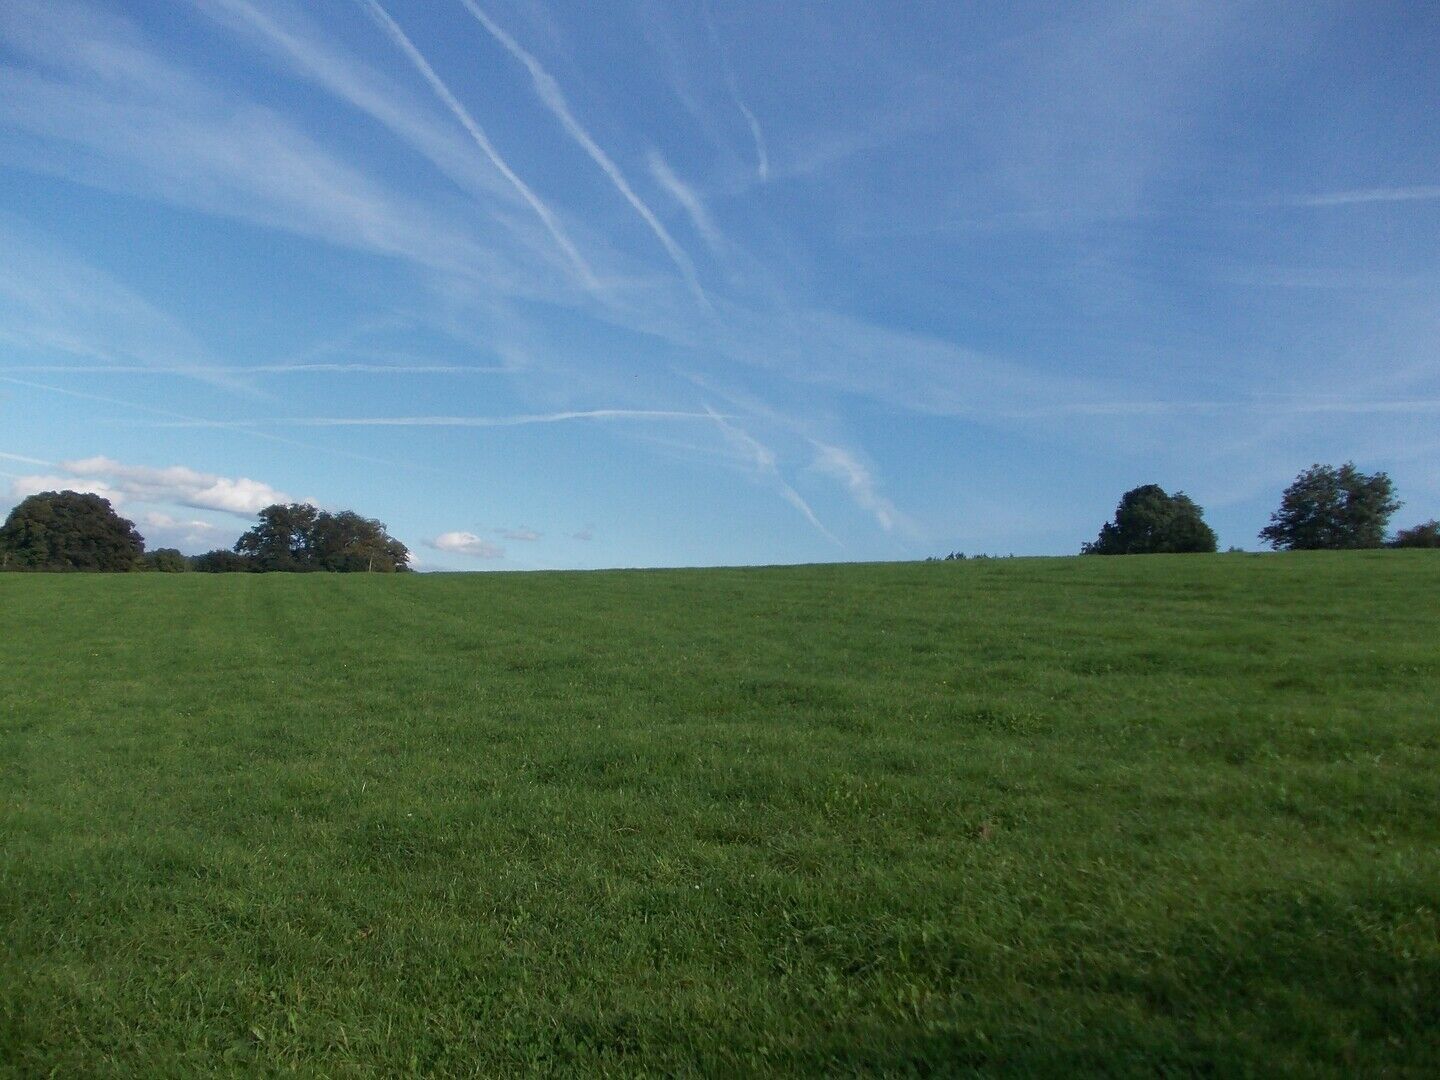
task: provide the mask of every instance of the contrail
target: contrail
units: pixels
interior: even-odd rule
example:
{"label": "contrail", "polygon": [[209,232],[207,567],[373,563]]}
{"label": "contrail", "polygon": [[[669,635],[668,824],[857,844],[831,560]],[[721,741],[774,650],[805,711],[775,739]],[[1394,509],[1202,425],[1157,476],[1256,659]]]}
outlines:
{"label": "contrail", "polygon": [[717,256],[723,256],[725,245],[724,238],[700,199],[671,169],[660,153],[652,150],[648,159],[651,173],[659,184],[666,189],[688,214],[695,228]]}
{"label": "contrail", "polygon": [[0,459],[39,466],[46,467],[53,467],[54,463],[45,460],[4,452],[0,452]]}
{"label": "contrail", "polygon": [[558,83],[543,67],[536,58],[499,26],[472,0],[461,0],[462,4],[483,27],[516,59],[525,66],[530,74],[537,94],[571,136],[607,176],[653,232],[699,301],[709,309],[710,303],[700,284],[692,261],[634,190],[617,167],[574,116]]}
{"label": "contrail", "polygon": [[406,365],[327,363],[177,366],[127,365],[20,365],[0,367],[0,373],[55,374],[127,374],[188,375],[212,372],[241,375],[260,374],[344,373],[405,375],[428,374],[499,374],[514,373],[512,368],[456,365]]}
{"label": "contrail", "polygon": [[757,156],[757,173],[762,182],[769,180],[769,162],[766,142],[757,119],[740,96],[737,78],[716,28],[709,0],[705,0],[703,7],[704,16],[709,36],[719,56],[726,84],[733,103],[746,120],[751,132]]}
{"label": "contrail", "polygon": [[[162,427],[203,427],[232,426],[221,422],[207,421],[183,414],[123,400],[4,376],[0,376],[0,382],[44,391],[64,396],[116,406],[172,419],[154,425]],[[303,449],[314,450],[377,464],[393,466],[397,463],[366,455],[306,443],[272,433],[259,431],[247,431],[254,437]]]}
{"label": "contrail", "polygon": [[495,148],[485,133],[451,91],[407,35],[376,0],[357,0],[365,6],[375,21],[391,38],[425,79],[435,93],[467,131],[478,146],[535,212],[561,249],[572,262],[589,288],[597,288],[598,284],[594,275],[551,211],[529,186],[514,172]]}
{"label": "contrail", "polygon": [[827,529],[800,494],[786,481],[779,471],[774,452],[745,431],[727,422],[726,418],[706,405],[706,416],[717,424],[726,438],[752,461],[758,471],[772,479],[782,497],[803,514],[814,528],[836,545],[843,547],[843,543]]}
{"label": "contrail", "polygon": [[1302,197],[1295,201],[1298,205],[1310,207],[1324,207],[1371,203],[1436,200],[1440,198],[1440,185],[1366,189],[1325,193]]}
{"label": "contrail", "polygon": [[556,423],[577,420],[709,420],[714,414],[667,410],[594,409],[505,416],[414,416],[392,417],[310,417],[268,418],[234,421],[185,420],[155,425],[162,427],[211,427],[249,429],[274,426],[285,427],[463,427],[486,428],[509,427]]}

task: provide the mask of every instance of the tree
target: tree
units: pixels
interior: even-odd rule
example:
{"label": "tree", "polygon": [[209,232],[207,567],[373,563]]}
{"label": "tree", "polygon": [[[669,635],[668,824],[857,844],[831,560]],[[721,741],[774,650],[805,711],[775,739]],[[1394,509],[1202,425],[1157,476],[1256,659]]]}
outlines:
{"label": "tree", "polygon": [[223,549],[215,549],[192,558],[192,569],[198,572],[215,573],[247,572],[252,569],[251,562],[248,558],[231,550]]}
{"label": "tree", "polygon": [[1283,493],[1281,505],[1259,537],[1276,549],[1297,550],[1377,548],[1383,545],[1386,526],[1390,517],[1402,504],[1394,498],[1392,481],[1383,471],[1366,476],[1348,462],[1338,468],[1316,464],[1301,473]]}
{"label": "tree", "polygon": [[316,518],[310,534],[309,550],[315,569],[338,572],[395,572],[408,570],[409,551],[401,542],[389,536],[383,523],[377,520],[364,518],[350,510],[332,514],[322,511]]}
{"label": "tree", "polygon": [[409,552],[403,543],[389,536],[383,523],[349,511],[331,513],[306,504],[275,504],[260,511],[258,524],[240,537],[235,546],[235,553],[247,560],[247,568],[260,571],[401,572],[409,569]]}
{"label": "tree", "polygon": [[298,571],[312,569],[309,546],[310,534],[319,511],[310,504],[296,503],[286,505],[277,503],[259,511],[259,523],[240,537],[233,550],[250,559],[252,568],[258,571]]}
{"label": "tree", "polygon": [[117,515],[109,501],[95,494],[66,490],[45,492],[29,496],[12,510],[0,532],[0,568],[42,571],[90,571],[121,572],[133,570],[144,553],[143,542],[133,523]]}
{"label": "tree", "polygon": [[150,571],[171,573],[176,572],[184,572],[189,570],[189,564],[186,558],[177,548],[162,548],[146,554],[142,560],[143,568]]}
{"label": "tree", "polygon": [[1114,555],[1130,554],[1214,552],[1218,549],[1216,535],[1203,520],[1201,508],[1182,492],[1169,495],[1159,485],[1148,484],[1126,492],[1117,507],[1114,520],[1104,525],[1096,541],[1082,546],[1082,554]]}
{"label": "tree", "polygon": [[1395,548],[1440,548],[1440,522],[1433,519],[1408,529],[1400,530],[1388,546]]}

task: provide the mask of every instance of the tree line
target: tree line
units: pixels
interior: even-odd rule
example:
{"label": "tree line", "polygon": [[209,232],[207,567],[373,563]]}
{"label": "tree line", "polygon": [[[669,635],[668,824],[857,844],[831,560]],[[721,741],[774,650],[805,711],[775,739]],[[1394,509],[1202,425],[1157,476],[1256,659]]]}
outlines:
{"label": "tree line", "polygon": [[[1440,522],[1432,520],[1401,531],[1387,540],[1386,529],[1391,517],[1403,504],[1395,498],[1393,482],[1384,471],[1366,475],[1349,462],[1338,467],[1316,464],[1300,473],[1282,494],[1280,505],[1258,537],[1274,550],[1345,550],[1390,547],[1440,548]],[[1204,521],[1202,508],[1181,491],[1171,494],[1151,483],[1124,493],[1113,519],[1102,526],[1097,540],[1082,546],[1082,554],[1114,555],[1120,554],[1216,552],[1217,536]]]}
{"label": "tree line", "polygon": [[260,510],[257,524],[243,534],[232,549],[218,549],[189,558],[173,547],[148,551],[133,523],[117,514],[108,500],[96,494],[67,491],[32,494],[13,509],[0,529],[0,570],[41,572],[72,571],[125,572],[408,572],[411,555],[405,545],[388,534],[385,524],[350,511],[329,512],[307,504],[275,504]]}

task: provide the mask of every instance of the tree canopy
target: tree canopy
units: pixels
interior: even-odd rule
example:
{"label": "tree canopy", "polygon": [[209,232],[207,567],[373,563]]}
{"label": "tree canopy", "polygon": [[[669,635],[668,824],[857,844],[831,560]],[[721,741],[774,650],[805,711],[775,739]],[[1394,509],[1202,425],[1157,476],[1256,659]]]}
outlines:
{"label": "tree canopy", "polygon": [[1270,524],[1259,533],[1260,538],[1276,549],[1298,550],[1377,548],[1383,546],[1388,519],[1402,504],[1394,498],[1392,481],[1383,471],[1368,475],[1357,470],[1353,463],[1348,462],[1338,468],[1317,464],[1302,472],[1283,494],[1280,508],[1272,515]]}
{"label": "tree canopy", "polygon": [[143,569],[156,572],[185,572],[190,569],[189,562],[183,554],[176,548],[161,548],[147,553],[142,560]]}
{"label": "tree canopy", "polygon": [[209,573],[222,573],[245,572],[250,569],[250,562],[246,557],[228,549],[215,549],[193,557],[191,564],[193,571]]}
{"label": "tree canopy", "polygon": [[1388,546],[1398,548],[1440,548],[1440,522],[1433,519],[1408,529],[1401,529]]}
{"label": "tree canopy", "polygon": [[89,571],[122,572],[136,569],[144,553],[143,541],[132,522],[117,515],[108,500],[94,494],[67,490],[42,492],[27,497],[12,510],[0,532],[0,568],[39,571]]}
{"label": "tree canopy", "polygon": [[1147,484],[1130,490],[1122,496],[1113,521],[1103,526],[1096,541],[1082,546],[1082,553],[1103,555],[1212,552],[1217,551],[1217,540],[1213,531],[1203,520],[1202,509],[1182,492],[1167,494],[1159,485]]}
{"label": "tree canopy", "polygon": [[350,511],[328,512],[307,504],[273,504],[260,511],[258,523],[239,538],[234,551],[246,561],[246,568],[257,571],[402,572],[409,569],[409,552],[403,543],[389,536],[383,523]]}

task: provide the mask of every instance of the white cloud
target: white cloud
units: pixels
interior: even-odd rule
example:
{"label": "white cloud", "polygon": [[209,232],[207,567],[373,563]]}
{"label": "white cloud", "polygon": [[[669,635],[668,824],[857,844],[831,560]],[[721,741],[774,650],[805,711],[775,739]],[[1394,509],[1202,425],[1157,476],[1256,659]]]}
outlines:
{"label": "white cloud", "polygon": [[691,259],[663,226],[645,202],[639,198],[614,162],[610,159],[573,115],[557,81],[541,66],[538,60],[492,20],[473,0],[461,0],[462,4],[501,45],[526,68],[531,76],[536,94],[560,122],[563,128],[601,170],[654,234],[698,300],[708,309],[710,303],[699,282]]}
{"label": "white cloud", "polygon": [[184,548],[206,548],[231,538],[235,535],[235,531],[198,519],[180,519],[168,514],[157,512],[149,512],[140,516],[137,522],[149,547],[174,546]]}
{"label": "white cloud", "polygon": [[125,494],[112,485],[100,480],[79,481],[72,475],[52,474],[33,474],[16,477],[11,484],[10,495],[17,500],[45,491],[79,490],[106,498],[114,507],[123,504]]}
{"label": "white cloud", "polygon": [[29,364],[7,365],[0,369],[7,372],[36,374],[177,375],[289,375],[342,374],[404,376],[415,375],[454,375],[459,376],[509,374],[514,372],[509,368],[445,364],[304,363],[207,366],[185,365],[176,366],[56,364]]}
{"label": "white cloud", "polygon": [[1298,205],[1317,208],[1359,204],[1435,200],[1440,199],[1440,185],[1422,185],[1418,186],[1362,189],[1324,193],[1301,197],[1296,201]]}
{"label": "white cloud", "polygon": [[7,0],[0,17],[0,40],[37,59],[37,72],[0,66],[0,123],[28,136],[4,148],[10,162],[100,188],[135,193],[360,250],[383,253],[435,269],[486,279],[497,287],[519,287],[521,277],[535,285],[534,260],[502,254],[462,222],[435,213],[420,200],[405,197],[331,153],[278,113],[211,86],[150,48],[130,24],[83,9],[26,0]]}
{"label": "white cloud", "polygon": [[726,441],[738,456],[750,466],[756,474],[772,483],[783,499],[797,509],[815,529],[836,545],[841,545],[839,539],[825,527],[805,500],[784,478],[779,469],[777,456],[773,450],[742,429],[726,420],[723,416],[707,406],[707,413],[720,429]]}
{"label": "white cloud", "polygon": [[588,527],[572,534],[572,539],[587,542],[593,540],[594,533],[592,528]]}
{"label": "white cloud", "polygon": [[484,539],[473,533],[461,531],[452,531],[441,534],[428,542],[429,546],[440,551],[466,555],[471,557],[489,559],[503,558],[505,553],[504,548]]}
{"label": "white cloud", "polygon": [[161,368],[235,388],[236,383],[209,363],[204,346],[179,323],[108,274],[78,258],[22,234],[0,217],[0,341],[23,350],[80,357],[99,362],[91,370],[107,370],[111,364],[126,365],[130,370],[147,371]]}
{"label": "white cloud", "polygon": [[570,410],[551,413],[502,416],[316,417],[267,418],[235,421],[183,420],[153,425],[163,427],[194,427],[247,429],[261,427],[511,427],[568,422],[576,420],[706,420],[716,418],[716,414],[668,410],[610,409]]}
{"label": "white cloud", "polygon": [[59,463],[57,473],[20,477],[13,486],[12,493],[19,496],[40,491],[81,486],[116,503],[128,501],[171,504],[206,510],[213,510],[249,517],[268,505],[293,501],[289,496],[266,484],[244,477],[234,478],[201,472],[182,466],[160,468],[126,464],[101,456]]}
{"label": "white cloud", "polygon": [[527,203],[587,284],[593,286],[596,278],[550,209],[538,196],[511,168],[494,147],[485,133],[438,75],[425,57],[389,14],[374,0],[363,0],[374,21],[394,42],[465,129],[477,146]]}
{"label": "white cloud", "polygon": [[506,540],[522,542],[534,542],[541,539],[541,534],[534,530],[524,526],[514,528],[501,528],[496,530],[497,534]]}
{"label": "white cloud", "polygon": [[850,452],[842,448],[816,441],[813,444],[818,452],[813,465],[818,471],[839,481],[846,486],[857,505],[871,513],[884,530],[891,531],[904,520],[893,504],[879,493],[877,484],[869,468]]}
{"label": "white cloud", "polygon": [[52,467],[52,463],[45,460],[4,452],[0,452],[0,459],[45,467]]}
{"label": "white cloud", "polygon": [[649,168],[654,178],[676,201],[685,210],[697,232],[717,255],[723,255],[726,245],[723,237],[698,195],[676,175],[660,153],[652,150],[648,159]]}
{"label": "white cloud", "polygon": [[719,35],[709,1],[705,0],[703,12],[708,33],[721,62],[721,66],[732,102],[743,116],[751,133],[757,157],[757,177],[762,183],[768,180],[770,173],[768,152],[765,139],[757,118],[741,97],[737,77]]}

